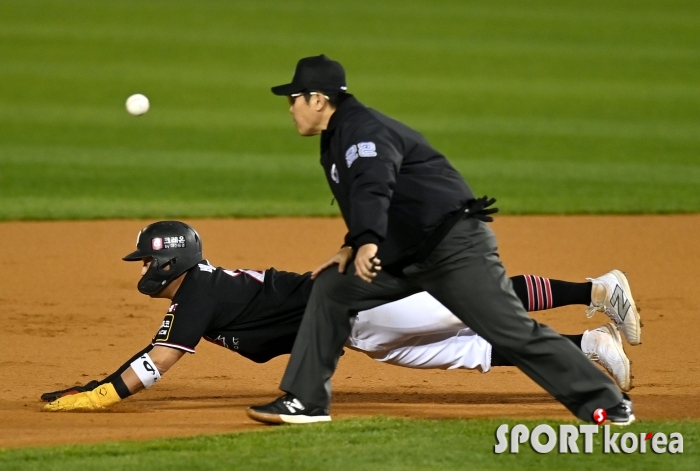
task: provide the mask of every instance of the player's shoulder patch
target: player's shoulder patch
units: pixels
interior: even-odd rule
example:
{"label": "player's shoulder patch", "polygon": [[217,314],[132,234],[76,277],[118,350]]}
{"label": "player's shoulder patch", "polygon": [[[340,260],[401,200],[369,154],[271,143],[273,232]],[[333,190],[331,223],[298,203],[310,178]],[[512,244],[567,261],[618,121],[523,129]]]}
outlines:
{"label": "player's shoulder patch", "polygon": [[375,143],[370,141],[371,142],[361,142],[357,144],[358,152],[360,157],[377,157],[376,147]]}
{"label": "player's shoulder patch", "polygon": [[351,145],[346,151],[345,156],[347,166],[349,169],[358,157],[375,157],[378,155],[376,149],[376,144],[371,141],[366,142],[360,142],[356,144]]}
{"label": "player's shoulder patch", "polygon": [[353,144],[346,151],[345,156],[347,167],[350,168],[353,162],[357,159],[359,155],[358,153],[358,149],[357,145]]}
{"label": "player's shoulder patch", "polygon": [[[153,342],[164,342],[168,340],[171,329],[174,322],[174,314],[168,313],[165,317],[161,326],[153,340]],[[177,304],[173,305],[177,307]]]}

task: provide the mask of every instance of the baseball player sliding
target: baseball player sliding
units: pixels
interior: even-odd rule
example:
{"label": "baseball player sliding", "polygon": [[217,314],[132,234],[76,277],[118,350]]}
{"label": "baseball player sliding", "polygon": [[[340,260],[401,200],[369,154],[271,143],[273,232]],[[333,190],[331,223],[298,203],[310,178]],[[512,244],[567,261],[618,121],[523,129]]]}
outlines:
{"label": "baseball player sliding", "polygon": [[[97,410],[104,409],[143,389],[150,387],[186,353],[195,353],[195,347],[202,338],[238,353],[258,364],[291,352],[313,284],[310,273],[304,274],[281,272],[271,268],[265,271],[229,270],[214,266],[202,258],[202,245],[198,233],[189,225],[175,221],[161,221],[149,225],[138,234],[137,250],[123,258],[127,261],[143,261],[142,276],[138,284],[139,292],[155,298],[165,298],[173,300],[161,326],[150,344],[105,379],[42,395],[46,411]],[[409,368],[474,369],[486,372],[495,366],[511,366],[509,362],[431,296],[424,292],[357,314],[346,346],[366,354],[375,360]],[[639,317],[625,276],[616,270],[586,283],[572,283],[532,276],[518,276],[510,278],[519,297],[528,311],[552,308],[568,304],[589,304],[589,315],[596,311],[605,312],[614,322],[578,335],[566,336],[587,355],[601,364],[624,391],[631,389],[630,363],[624,351],[618,328],[633,345],[639,343]]]}

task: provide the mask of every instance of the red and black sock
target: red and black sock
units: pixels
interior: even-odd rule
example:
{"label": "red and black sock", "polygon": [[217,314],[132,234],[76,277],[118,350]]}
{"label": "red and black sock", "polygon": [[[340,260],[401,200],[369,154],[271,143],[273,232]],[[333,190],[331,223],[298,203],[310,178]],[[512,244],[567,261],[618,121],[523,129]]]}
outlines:
{"label": "red and black sock", "polygon": [[518,275],[510,278],[517,296],[519,297],[526,310],[530,312],[570,305],[589,305],[591,301],[592,282],[577,283],[551,279],[532,275]]}

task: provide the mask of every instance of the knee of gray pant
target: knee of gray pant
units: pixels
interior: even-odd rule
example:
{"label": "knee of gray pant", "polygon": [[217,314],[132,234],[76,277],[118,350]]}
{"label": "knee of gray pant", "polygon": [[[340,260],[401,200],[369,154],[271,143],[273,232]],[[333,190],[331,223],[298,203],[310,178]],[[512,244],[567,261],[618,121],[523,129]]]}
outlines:
{"label": "knee of gray pant", "polygon": [[307,305],[307,310],[311,307],[316,307],[321,306],[325,309],[336,308],[333,310],[339,309],[345,312],[350,300],[348,297],[349,285],[348,275],[338,273],[337,267],[331,267],[320,274],[315,282]]}
{"label": "knee of gray pant", "polygon": [[337,266],[332,266],[321,272],[314,282],[313,290],[321,290],[324,292],[330,292],[329,290],[339,289],[343,284],[347,282],[347,275],[338,272]]}

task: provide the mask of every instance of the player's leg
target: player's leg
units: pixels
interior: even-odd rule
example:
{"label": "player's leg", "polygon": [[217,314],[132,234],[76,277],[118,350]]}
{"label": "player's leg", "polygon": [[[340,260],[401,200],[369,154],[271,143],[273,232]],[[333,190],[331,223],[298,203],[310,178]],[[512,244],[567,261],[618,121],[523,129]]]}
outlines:
{"label": "player's leg", "polygon": [[375,351],[386,351],[403,344],[414,337],[448,333],[452,336],[466,327],[463,323],[446,308],[428,293],[423,291],[393,302],[381,305],[365,311],[360,311],[355,320],[347,345],[366,352]]}
{"label": "player's leg", "polygon": [[[448,333],[455,335],[467,326],[427,292],[420,293],[358,313],[347,345],[366,352],[376,351],[383,352],[412,341],[413,337]],[[591,282],[575,283],[529,275],[519,275],[510,278],[513,283],[515,292],[525,308],[529,311],[552,308],[572,304],[590,304],[591,294]]]}
{"label": "player's leg", "polygon": [[[489,343],[469,328],[464,328],[457,331],[408,337],[394,343],[390,348],[367,350],[348,343],[349,348],[359,351],[378,361],[397,366],[420,369],[477,369],[482,372],[488,372],[492,367],[507,366],[516,366],[491,347]],[[623,391],[631,390],[631,363],[625,353],[619,333],[613,324],[607,324],[593,330],[588,330],[578,335],[561,335],[571,342],[589,358],[600,363]]]}
{"label": "player's leg", "polygon": [[268,404],[250,407],[247,411],[249,417],[264,423],[311,423],[331,420],[328,409],[331,398],[331,380],[344,345],[350,334],[352,321],[359,311],[371,309],[379,305],[406,297],[421,291],[413,284],[403,279],[397,278],[381,270],[370,284],[355,276],[354,264],[350,264],[342,275],[334,267],[323,271],[315,281],[280,387],[286,394]]}
{"label": "player's leg", "polygon": [[280,388],[298,399],[304,404],[310,404],[322,408],[327,408],[330,402],[330,379],[334,372],[343,347],[351,332],[351,320],[359,311],[368,309],[415,294],[418,290],[413,284],[380,271],[370,284],[354,276],[354,265],[350,264],[345,274],[340,274],[334,269],[328,269],[322,272],[315,282],[292,351]]}
{"label": "player's leg", "polygon": [[553,279],[532,275],[518,275],[510,277],[514,291],[527,311],[531,312],[571,305],[591,305],[591,298],[592,282],[579,283]]}
{"label": "player's leg", "polygon": [[419,369],[478,369],[483,372],[487,372],[491,366],[491,347],[489,343],[470,329],[464,328],[455,332],[440,333],[410,337],[384,350],[373,350],[369,351],[349,345],[350,348],[363,352],[375,360],[397,366]]}
{"label": "player's leg", "polygon": [[529,312],[571,305],[585,305],[589,306],[586,312],[589,318],[597,311],[605,313],[615,324],[631,345],[637,345],[641,343],[641,320],[626,277],[620,270],[613,270],[597,278],[588,278],[588,282],[580,283],[552,279],[531,275],[518,275],[510,278],[515,292],[525,307]]}
{"label": "player's leg", "polygon": [[[615,381],[619,388],[624,391],[628,391],[632,389],[631,363],[624,350],[620,333],[614,324],[609,323],[595,329],[586,331],[579,335],[561,335],[570,341],[590,359],[600,364]],[[491,367],[504,366],[517,366],[495,350],[491,350]]]}
{"label": "player's leg", "polygon": [[[348,345],[364,351],[384,351],[399,345],[415,336],[430,335],[448,332],[456,333],[466,326],[439,302],[426,292],[421,292],[400,300],[385,304],[359,313],[353,326]],[[605,293],[614,293],[616,278],[607,275],[585,282],[572,282],[531,275],[519,275],[510,277],[515,292],[526,310],[530,312],[572,305],[588,305],[590,314],[595,310],[610,312],[610,296]],[[626,320],[632,326],[626,329],[625,324],[616,323],[623,333],[634,327],[633,316]],[[630,311],[634,305],[630,294],[631,306]],[[613,315],[608,315],[614,320]]]}
{"label": "player's leg", "polygon": [[491,343],[495,349],[561,402],[582,420],[590,421],[594,411],[599,408],[610,409],[624,405],[622,395],[612,380],[599,370],[568,340],[559,335],[549,327],[539,324],[529,317],[515,293],[498,257],[495,237],[485,224],[473,219],[466,219],[458,222],[424,262],[405,268],[404,274],[431,294],[471,328]]}

